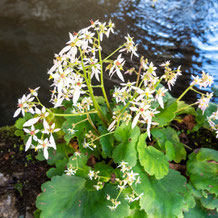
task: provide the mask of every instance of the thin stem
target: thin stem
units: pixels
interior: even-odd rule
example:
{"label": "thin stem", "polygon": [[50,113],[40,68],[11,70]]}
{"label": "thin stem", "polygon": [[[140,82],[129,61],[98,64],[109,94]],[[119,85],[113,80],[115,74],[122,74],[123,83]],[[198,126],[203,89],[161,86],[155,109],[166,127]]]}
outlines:
{"label": "thin stem", "polygon": [[111,115],[112,115],[112,113],[109,102],[107,96],[104,86],[103,70],[103,64],[101,52],[100,45],[100,36],[98,32],[98,45],[99,49],[98,47],[99,54],[99,58],[101,66],[101,86],[102,92],[106,102],[107,107]]}
{"label": "thin stem", "polygon": [[181,94],[177,100],[177,102],[181,100],[184,95],[191,89],[193,89],[191,88],[195,85],[192,85],[190,86]]}
{"label": "thin stem", "polygon": [[98,135],[100,135],[99,131],[98,131],[93,122],[90,116],[88,115],[87,114],[87,118],[90,124]]}
{"label": "thin stem", "polygon": [[[95,98],[95,96],[94,96],[92,87],[89,82],[89,78],[88,80],[86,70],[85,68],[82,55],[81,56],[81,60],[82,68],[84,73],[84,77],[89,91],[90,96],[93,102],[95,108],[100,119],[101,119],[107,128],[108,124],[107,119],[104,115],[98,103]],[[79,49],[81,54],[82,54],[82,51],[80,47]]]}
{"label": "thin stem", "polygon": [[110,132],[105,134],[104,134],[100,136],[93,140],[91,141],[93,142],[97,140],[98,140],[103,137],[114,133],[115,132]]}
{"label": "thin stem", "polygon": [[192,90],[199,94],[204,95],[206,94],[204,93],[203,93],[197,90],[192,87],[191,90]]}
{"label": "thin stem", "polygon": [[85,119],[80,121],[74,124],[71,124],[75,126],[79,124],[88,120],[87,118]]}
{"label": "thin stem", "polygon": [[103,62],[104,62],[112,56],[117,52],[123,47],[126,45],[124,44],[122,45],[109,55],[104,59],[103,58]]}
{"label": "thin stem", "polygon": [[182,108],[176,111],[175,113],[178,113],[180,111],[185,110],[185,109],[190,107],[198,103],[196,102],[194,103],[193,103]]}
{"label": "thin stem", "polygon": [[94,110],[94,111],[85,112],[83,113],[69,114],[59,114],[53,113],[55,117],[56,116],[70,117],[73,116],[71,117],[76,116],[80,116],[90,114],[96,113],[98,112]]}
{"label": "thin stem", "polygon": [[102,85],[94,85],[96,86],[92,86],[92,88],[102,88]]}
{"label": "thin stem", "polygon": [[142,64],[141,64],[138,72],[137,75],[136,87],[138,87],[138,85],[139,81],[142,68]]}
{"label": "thin stem", "polygon": [[185,144],[183,144],[184,146],[190,150],[194,150],[192,148]]}

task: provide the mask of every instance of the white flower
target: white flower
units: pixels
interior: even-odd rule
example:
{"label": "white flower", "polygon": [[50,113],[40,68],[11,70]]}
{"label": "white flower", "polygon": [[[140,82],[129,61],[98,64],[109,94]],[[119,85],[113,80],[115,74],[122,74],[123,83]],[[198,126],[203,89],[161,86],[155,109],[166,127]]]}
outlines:
{"label": "white flower", "polygon": [[124,161],[122,161],[121,161],[119,166],[118,164],[118,168],[128,165],[128,163]]}
{"label": "white flower", "polygon": [[39,131],[37,128],[37,131],[33,125],[31,127],[31,130],[24,128],[23,130],[28,134],[30,134],[30,136],[27,141],[26,143],[25,150],[26,151],[29,149],[32,144],[32,140],[33,138],[36,142],[38,139],[36,135]]}
{"label": "white flower", "polygon": [[170,65],[170,61],[166,61],[166,62],[161,64],[160,66],[163,67],[168,67]]}
{"label": "white flower", "polygon": [[201,109],[203,114],[204,114],[204,112],[209,105],[210,99],[212,98],[213,94],[214,93],[206,93],[206,96],[202,96],[197,102],[198,103],[198,107]]}
{"label": "white flower", "polygon": [[51,144],[56,150],[56,144],[54,138],[52,134],[53,133],[60,131],[60,128],[55,129],[55,123],[53,123],[50,127],[49,125],[45,119],[43,121],[44,130],[41,132],[45,134],[50,134],[50,136],[49,140]]}
{"label": "white flower", "polygon": [[40,111],[37,107],[35,110],[35,111],[38,116],[29,120],[28,121],[24,123],[23,127],[31,126],[38,122],[40,119],[44,121],[42,122],[46,122],[45,118],[50,114],[47,112],[46,113],[46,109],[44,106]]}
{"label": "white flower", "polygon": [[31,96],[31,94],[27,95],[28,96],[24,95],[23,95],[21,99],[18,99],[18,108],[15,112],[13,116],[13,117],[17,117],[21,112],[24,117],[25,113],[25,112],[29,112],[33,114],[34,114],[34,112],[31,105],[30,104],[34,99],[35,98]]}
{"label": "white flower", "polygon": [[99,185],[93,185],[93,186],[98,192],[100,190],[101,186]]}
{"label": "white flower", "polygon": [[91,181],[92,179],[95,175],[95,172],[91,170],[90,170],[88,175],[90,179]]}
{"label": "white flower", "polygon": [[30,89],[29,87],[30,94],[36,97],[38,96],[38,92],[37,92],[40,87],[38,87],[34,89]]}
{"label": "white flower", "polygon": [[94,149],[90,146],[90,143],[86,142],[86,139],[84,139],[83,146],[84,148],[88,148],[92,150]]}
{"label": "white flower", "polygon": [[77,130],[76,130],[72,128],[68,128],[68,133],[72,134],[73,136]]}
{"label": "white flower", "polygon": [[139,93],[139,95],[136,99],[136,101],[137,101],[141,100],[145,98],[145,99],[152,98],[153,98],[153,95],[152,94],[156,91],[154,90],[153,90],[148,87],[147,86],[145,90],[144,90],[137,88],[136,91],[137,89],[137,93]]}
{"label": "white flower", "polygon": [[78,169],[69,168],[68,169],[63,172],[65,172],[67,173],[65,174],[70,176],[71,175],[75,175],[75,174],[77,170]]}
{"label": "white flower", "polygon": [[109,37],[111,31],[113,34],[114,32],[115,25],[110,19],[108,23],[108,28],[106,34],[107,37]]}
{"label": "white flower", "polygon": [[97,80],[98,82],[99,80],[99,74],[101,74],[101,65],[99,64],[95,64],[94,62],[94,64],[91,68],[92,70],[91,77],[92,79],[94,75]]}
{"label": "white flower", "polygon": [[130,173],[127,173],[127,180],[130,184],[131,183],[136,180],[136,176],[140,175],[138,173],[134,173],[132,170]]}
{"label": "white flower", "polygon": [[131,60],[133,55],[134,55],[138,57],[138,54],[136,53],[137,49],[137,47],[134,42],[132,37],[130,37],[129,33],[126,38],[125,36],[126,41],[125,46],[125,48],[121,49],[120,52],[127,51],[127,53],[130,52],[131,54]]}
{"label": "white flower", "polygon": [[103,39],[103,34],[106,34],[107,33],[106,22],[102,23],[99,22],[98,26],[99,25],[96,29],[99,30],[100,37],[100,41],[104,40]]}
{"label": "white flower", "polygon": [[70,56],[75,57],[77,53],[77,49],[78,50],[76,46],[79,45],[79,40],[77,36],[78,35],[72,35],[70,32],[69,35],[70,39],[67,43],[68,45],[63,48],[60,52],[61,53],[59,53],[61,57],[63,54],[67,52]]}
{"label": "white flower", "polygon": [[200,79],[199,76],[192,76],[193,80],[191,84],[192,85],[199,85],[201,88],[202,86],[206,88],[208,86],[210,87],[214,81],[214,78],[208,74],[203,71],[202,72],[202,76]]}
{"label": "white flower", "polygon": [[165,95],[165,94],[168,90],[163,87],[161,88],[160,88],[157,90],[155,98],[157,99],[161,107],[164,108],[163,98]]}
{"label": "white flower", "polygon": [[123,71],[123,66],[125,62],[123,57],[122,59],[121,57],[121,53],[114,62],[114,63],[109,72],[109,76],[112,77],[114,75],[115,71],[116,73],[120,79],[124,82],[124,80],[123,76],[121,72],[122,69]]}
{"label": "white flower", "polygon": [[147,104],[143,102],[141,103],[133,102],[133,104],[134,104],[139,107],[130,107],[130,110],[136,112],[136,115],[133,120],[132,124],[132,128],[134,128],[136,125],[141,115],[142,117],[143,115],[146,116],[147,114],[146,110],[151,107],[150,106],[150,105]]}
{"label": "white flower", "polygon": [[38,140],[39,143],[37,147],[36,146],[37,151],[39,149],[43,149],[43,154],[46,160],[47,158],[48,160],[48,148],[51,147],[55,149],[57,148],[55,147],[54,146],[54,145],[49,142],[48,138],[42,140]]}

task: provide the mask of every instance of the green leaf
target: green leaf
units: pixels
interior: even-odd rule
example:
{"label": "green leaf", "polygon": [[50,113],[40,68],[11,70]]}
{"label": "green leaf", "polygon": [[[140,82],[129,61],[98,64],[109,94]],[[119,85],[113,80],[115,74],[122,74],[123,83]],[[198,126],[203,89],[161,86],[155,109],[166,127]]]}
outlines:
{"label": "green leaf", "polygon": [[176,155],[175,152],[175,148],[172,142],[167,140],[166,139],[165,145],[164,143],[166,151],[166,155],[169,161],[170,161],[174,160]]}
{"label": "green leaf", "polygon": [[[211,149],[209,149],[201,148],[198,152],[197,154],[193,152],[193,153],[189,155],[189,159],[187,163],[187,172],[190,176],[190,180],[193,185],[197,190],[206,191],[212,194],[218,195],[218,178],[217,174],[218,170],[218,159],[216,159],[218,154],[218,151]],[[208,158],[206,158],[206,157],[208,153]]]}
{"label": "green leaf", "polygon": [[52,177],[57,175],[61,175],[63,174],[67,164],[68,163],[68,159],[66,157],[62,160],[58,160],[55,164],[56,168],[50,168],[46,173],[46,174],[48,178],[52,178]]}
{"label": "green leaf", "polygon": [[176,114],[175,113],[177,109],[177,103],[174,99],[170,99],[165,105],[164,109],[160,109],[160,113],[156,114],[154,118],[153,119],[154,122],[158,122],[160,127],[162,127],[166,125],[175,118]]}
{"label": "green leaf", "polygon": [[147,214],[143,211],[145,210],[141,210],[135,209],[136,210],[131,210],[130,214],[131,215],[125,218],[148,218]]}
{"label": "green leaf", "polygon": [[218,151],[212,149],[206,148],[201,148],[197,155],[196,154],[196,159],[199,161],[213,161],[213,160],[217,162],[218,162]]}
{"label": "green leaf", "polygon": [[202,197],[200,200],[202,205],[206,208],[212,210],[217,210],[218,213],[218,198],[214,195],[210,194],[206,197],[208,198]]}
{"label": "green leaf", "polygon": [[131,123],[130,123],[127,125],[124,123],[116,129],[114,133],[115,139],[120,142],[122,142],[114,149],[113,154],[113,158],[116,163],[120,163],[122,161],[128,162],[128,166],[132,167],[136,164],[137,158],[136,143],[137,145],[139,134],[140,136],[140,130],[137,126],[132,129],[131,127]]}
{"label": "green leaf", "polygon": [[[183,143],[181,143],[178,136],[176,131],[170,127],[166,127],[168,128],[161,128],[163,129],[157,128],[151,130],[151,134],[154,136],[157,141],[159,146],[160,146],[161,150],[166,152],[167,157],[175,161],[177,163],[179,163],[183,158],[185,161],[186,155],[186,151],[184,147]],[[173,144],[175,152],[175,156],[173,154],[174,152],[171,145],[168,143],[170,142]],[[172,159],[173,155],[174,157],[173,159]]]}
{"label": "green leaf", "polygon": [[[114,137],[111,133],[111,135],[108,135],[100,138],[100,142],[102,149],[103,153],[102,151],[103,154],[102,154],[104,158],[108,157],[111,158],[112,156],[112,152],[114,148]],[[102,135],[108,133],[107,129],[106,129],[102,127],[100,129],[99,127],[101,134]]]}
{"label": "green leaf", "polygon": [[[138,163],[133,169],[134,172],[139,174],[141,178],[141,183],[133,186],[134,191],[138,194],[144,193],[140,201],[140,205],[142,210],[143,208],[148,215],[148,217],[159,218],[183,217],[183,209],[187,210],[189,208],[193,207],[194,203],[194,199],[190,187],[186,185],[186,178],[177,171],[170,169],[168,175],[162,179],[158,180],[153,177],[148,176],[141,167]],[[188,202],[186,200],[189,198]]]}
{"label": "green leaf", "polygon": [[15,127],[18,129],[22,129],[23,127],[23,125],[25,122],[33,117],[33,115],[29,113],[26,113],[24,117],[22,118],[17,119],[15,123]]}
{"label": "green leaf", "polygon": [[[55,150],[52,148],[51,148],[48,150],[49,154],[49,159],[48,157],[47,163],[50,165],[55,165],[55,163],[59,160],[61,160],[66,157],[67,158],[69,154],[73,154],[74,151],[73,148],[72,148],[64,143],[57,143],[56,145],[57,149]],[[36,158],[41,161],[45,160],[45,158],[44,158],[42,150],[40,150],[37,155]]]}
{"label": "green leaf", "polygon": [[181,114],[192,114],[194,117],[196,114],[196,113],[195,109],[191,106],[190,106],[183,101],[179,101],[178,103],[177,101],[177,109],[178,113],[177,111],[176,114],[177,116]]}
{"label": "green leaf", "polygon": [[[87,117],[85,115],[81,116],[66,117],[66,121],[63,124],[62,128],[63,130],[66,134],[64,138],[68,144],[72,138],[76,137],[79,145],[80,151],[86,153],[84,152],[93,153],[88,149],[83,147],[84,137],[86,133],[90,130],[94,133],[93,128],[87,120],[86,121]],[[73,124],[78,124],[73,128],[75,131],[75,133],[73,134],[69,132],[69,129],[72,129],[72,125],[75,125]],[[70,113],[72,109],[70,109],[70,108],[66,110],[65,113],[68,114]]]}
{"label": "green leaf", "polygon": [[77,170],[76,175],[79,176],[86,178],[88,178],[88,173],[91,168],[92,167],[87,166],[88,156],[82,153],[80,153],[80,156],[76,156],[74,155],[69,158],[69,163],[68,161],[67,166],[69,168],[71,167],[75,168],[79,168],[79,170]]}
{"label": "green leaf", "polygon": [[204,209],[199,205],[195,204],[197,205],[195,207],[190,209],[189,211],[184,213],[184,218],[217,218],[217,214],[214,214],[216,215],[213,214],[217,212],[212,212]]}
{"label": "green leaf", "polygon": [[152,146],[147,146],[146,143],[147,133],[140,135],[138,144],[137,145],[137,149],[138,151],[140,164],[143,166],[145,171],[150,175],[153,175],[157,178],[155,179],[160,179],[167,175],[168,173],[169,168],[169,164],[166,157],[163,153]]}
{"label": "green leaf", "polygon": [[124,197],[122,193],[118,200],[122,202],[117,208],[115,212],[111,211],[107,206],[112,204],[106,200],[106,194],[108,194],[115,199],[119,191],[114,186],[110,185],[106,185],[106,187],[101,190],[97,191],[86,191],[85,185],[86,179],[74,176],[61,175],[63,176],[59,176],[53,177],[51,181],[43,184],[42,187],[43,192],[37,198],[36,204],[37,208],[41,210],[40,218],[46,218],[50,217],[55,218],[103,218],[101,217],[108,218],[120,218],[125,217],[129,215],[129,207],[127,201],[124,200]]}

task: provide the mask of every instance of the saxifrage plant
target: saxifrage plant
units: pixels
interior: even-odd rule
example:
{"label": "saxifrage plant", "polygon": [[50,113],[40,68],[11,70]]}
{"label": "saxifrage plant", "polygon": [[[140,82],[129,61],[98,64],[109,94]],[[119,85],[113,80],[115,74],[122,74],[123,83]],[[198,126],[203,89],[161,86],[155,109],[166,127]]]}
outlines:
{"label": "saxifrage plant", "polygon": [[[105,23],[91,21],[90,26],[70,35],[70,39],[65,47],[55,57],[54,64],[48,72],[50,81],[52,79],[51,103],[55,106],[48,108],[42,104],[38,97],[38,88],[32,89],[20,99],[14,117],[20,113],[24,116],[16,121],[16,134],[22,136],[25,142],[25,150],[32,148],[38,151],[37,159],[42,160],[47,160],[48,164],[56,166],[48,170],[47,175],[52,180],[42,185],[42,192],[37,199],[38,217],[79,217],[83,218],[93,217],[97,218],[106,217],[155,217],[159,218],[186,217],[205,217],[208,212],[218,210],[217,198],[218,192],[217,164],[218,160],[218,151],[211,149],[205,148],[192,152],[187,158],[187,146],[181,142],[179,136],[180,132],[173,128],[172,122],[179,119],[184,114],[192,114],[195,118],[196,125],[192,131],[197,131],[202,127],[212,129],[218,134],[217,120],[218,116],[217,105],[209,103],[213,94],[199,92],[194,86],[207,87],[213,83],[213,77],[202,71],[202,77],[193,77],[193,81],[187,89],[176,99],[171,96],[168,91],[175,83],[177,78],[181,73],[180,67],[174,70],[170,66],[169,60],[162,64],[163,76],[157,76],[155,65],[142,57],[140,60],[139,69],[131,68],[127,70],[124,66],[125,61],[121,53],[126,52],[138,57],[137,48],[132,38],[128,35],[124,44],[106,57],[102,56],[101,42],[105,36],[109,37],[110,33],[114,33],[114,25],[111,21]],[[111,79],[115,74],[123,82],[111,92],[111,101],[109,101],[104,84],[104,77],[107,73]],[[189,105],[180,100],[190,90],[202,95],[196,103]],[[185,175],[181,175],[179,171],[170,168],[170,164],[178,164],[184,161],[188,164]],[[137,74],[136,82],[125,82],[124,74]],[[95,89],[102,89],[103,96],[95,96]],[[160,82],[165,82],[169,88],[167,90]],[[194,105],[199,106],[196,111]]]}

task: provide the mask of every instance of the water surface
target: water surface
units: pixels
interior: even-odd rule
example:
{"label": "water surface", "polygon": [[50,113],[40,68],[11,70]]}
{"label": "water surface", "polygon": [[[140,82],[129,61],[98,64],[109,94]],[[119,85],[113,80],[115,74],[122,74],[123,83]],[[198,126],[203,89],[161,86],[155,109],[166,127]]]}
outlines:
{"label": "water surface", "polygon": [[[77,31],[82,28],[89,25],[89,19],[98,19],[101,21],[107,21],[111,18],[116,23],[117,34],[104,42],[104,55],[107,55],[123,42],[123,37],[128,33],[133,37],[139,45],[138,49],[140,54],[146,57],[157,65],[169,59],[174,67],[182,65],[183,76],[179,80],[174,90],[173,95],[178,96],[188,85],[190,81],[190,74],[199,74],[203,70],[213,75],[215,79],[215,83],[218,84],[218,4],[216,0],[158,0],[152,8],[152,0],[139,0],[135,1],[125,0],[40,0],[0,0],[0,73],[1,77],[0,84],[0,126],[14,123],[12,117],[16,107],[17,99],[30,88],[34,88],[40,85],[40,97],[44,103],[49,99],[49,87],[50,83],[47,79],[47,71],[52,65],[52,61],[54,53],[58,53],[68,39],[68,32]],[[195,94],[189,94],[185,100],[189,102],[193,102],[197,99]],[[128,61],[127,66],[138,66],[138,61],[135,57],[132,61]],[[113,84],[106,75],[107,85],[108,90]],[[120,81],[115,79],[113,82],[117,83]]]}

